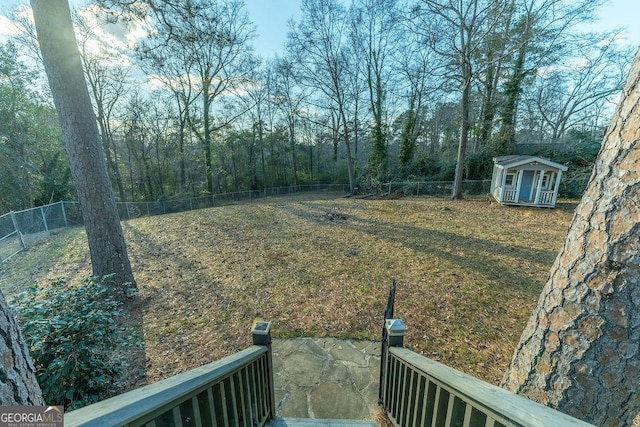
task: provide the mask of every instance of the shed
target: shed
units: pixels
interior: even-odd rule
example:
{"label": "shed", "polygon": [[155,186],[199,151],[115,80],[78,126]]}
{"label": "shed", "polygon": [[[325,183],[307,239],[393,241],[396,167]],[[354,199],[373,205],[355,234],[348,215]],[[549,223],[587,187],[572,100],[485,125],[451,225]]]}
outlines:
{"label": "shed", "polygon": [[491,196],[502,205],[513,205],[547,207],[555,207],[562,172],[567,171],[567,167],[544,158],[533,156],[510,155],[506,156],[495,157],[491,187]]}

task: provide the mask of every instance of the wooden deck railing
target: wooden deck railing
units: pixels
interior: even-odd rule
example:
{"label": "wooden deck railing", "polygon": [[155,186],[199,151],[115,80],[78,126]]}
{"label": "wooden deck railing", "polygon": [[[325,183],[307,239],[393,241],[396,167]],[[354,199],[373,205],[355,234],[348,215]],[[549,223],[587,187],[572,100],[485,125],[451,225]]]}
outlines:
{"label": "wooden deck railing", "polygon": [[581,426],[585,427],[591,425],[548,407],[544,406],[419,355],[403,347],[404,325],[400,319],[386,320],[388,340],[384,348],[386,352],[383,385],[383,405],[391,421],[397,426],[459,426],[464,427],[487,426]]}
{"label": "wooden deck railing", "polygon": [[226,358],[158,382],[65,414],[65,426],[145,426],[149,427],[170,426],[264,426],[266,422],[275,417],[275,408],[270,331],[270,322],[258,322],[253,327],[253,346]]}

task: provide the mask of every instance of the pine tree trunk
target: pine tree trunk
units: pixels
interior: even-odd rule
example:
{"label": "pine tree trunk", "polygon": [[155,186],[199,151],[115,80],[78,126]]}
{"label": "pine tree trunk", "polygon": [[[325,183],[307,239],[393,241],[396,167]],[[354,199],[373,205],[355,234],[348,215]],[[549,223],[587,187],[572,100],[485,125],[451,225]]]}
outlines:
{"label": "pine tree trunk", "polygon": [[13,313],[7,304],[4,296],[0,291],[0,406],[39,406],[44,405],[41,390],[36,378],[35,369],[31,360],[25,343]]}
{"label": "pine tree trunk", "polygon": [[591,180],[575,214],[564,245],[552,268],[550,276],[522,336],[510,366],[503,379],[503,387],[584,420],[600,426],[629,426],[640,409],[640,247],[640,53],[636,56],[621,102],[607,131]]}
{"label": "pine tree trunk", "polygon": [[64,144],[81,208],[89,245],[93,272],[97,277],[113,273],[123,282],[134,282],[125,243],[101,145],[96,121],[82,69],[81,60],[74,34],[68,3],[64,0],[31,0],[39,43],[45,68],[62,130]]}

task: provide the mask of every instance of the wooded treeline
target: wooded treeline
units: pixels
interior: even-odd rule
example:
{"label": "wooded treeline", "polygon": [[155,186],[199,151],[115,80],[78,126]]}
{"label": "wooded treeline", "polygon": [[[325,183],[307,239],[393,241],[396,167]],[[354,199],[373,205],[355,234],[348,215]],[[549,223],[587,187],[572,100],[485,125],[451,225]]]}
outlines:
{"label": "wooded treeline", "polygon": [[[619,40],[619,33],[596,34],[580,32],[580,25],[593,20],[601,2],[590,0],[405,0],[302,0],[300,21],[291,22],[283,55],[264,59],[251,46],[257,34],[242,1],[146,0],[127,10],[116,0],[102,0],[76,13],[76,31],[115,197],[122,201],[148,201],[313,182],[349,183],[353,191],[371,191],[389,179],[456,180],[490,178],[493,156],[515,153],[519,146],[569,165],[575,173],[589,173],[633,54]],[[20,8],[12,16],[20,33],[0,45],[0,211],[9,211],[75,197],[61,141],[60,132],[36,52],[33,28]],[[461,196],[461,186],[455,185],[453,197]]]}

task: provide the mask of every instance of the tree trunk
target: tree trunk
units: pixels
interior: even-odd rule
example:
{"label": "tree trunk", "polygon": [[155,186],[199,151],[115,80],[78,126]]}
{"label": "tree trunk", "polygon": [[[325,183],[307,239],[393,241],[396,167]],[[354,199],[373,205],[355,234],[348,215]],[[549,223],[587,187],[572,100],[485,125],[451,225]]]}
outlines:
{"label": "tree trunk", "polygon": [[466,153],[470,123],[469,121],[470,109],[471,71],[471,66],[468,62],[463,65],[463,84],[461,104],[461,124],[457,160],[454,179],[452,195],[452,199],[458,200],[463,198],[462,182],[464,173]]}
{"label": "tree trunk", "polygon": [[202,140],[205,159],[205,166],[207,185],[207,190],[209,195],[214,194],[212,150],[211,149],[211,137],[210,114],[211,101],[209,95],[209,81],[203,81],[203,91],[202,95],[203,101],[203,138]]}
{"label": "tree trunk", "polygon": [[486,146],[489,141],[492,134],[496,108],[495,101],[495,93],[496,87],[495,85],[497,81],[496,74],[499,74],[498,67],[493,63],[494,59],[491,52],[488,58],[489,65],[487,65],[486,80],[484,86],[485,92],[483,98],[481,113],[481,128],[478,145],[477,149]]}
{"label": "tree trunk", "polygon": [[513,74],[504,86],[505,99],[500,112],[501,123],[502,122],[500,131],[494,144],[494,149],[500,154],[509,154],[514,152],[515,148],[517,110],[518,104],[522,90],[523,83],[526,76],[526,72],[524,68],[525,62],[525,57],[528,46],[525,42],[520,48],[514,66]]}
{"label": "tree trunk", "polygon": [[69,7],[66,0],[31,0],[38,38],[46,71],[61,126],[64,144],[81,208],[89,245],[93,274],[100,276],[115,274],[123,282],[134,282],[123,234],[113,193],[109,180],[96,122],[82,68],[80,56],[74,34]]}
{"label": "tree trunk", "polygon": [[341,106],[339,112],[341,117],[344,131],[344,138],[346,151],[347,161],[347,168],[350,190],[350,194],[355,194],[355,181],[354,174],[353,159],[351,153],[350,141],[349,136],[348,125],[345,113],[341,103]]}
{"label": "tree trunk", "polygon": [[292,153],[293,178],[293,182],[296,187],[298,184],[298,165],[296,149],[295,132],[295,123],[292,117],[289,125],[290,131],[290,145]]}
{"label": "tree trunk", "polygon": [[640,346],[640,214],[640,174],[638,170],[640,159],[640,51],[636,56],[622,99],[606,135],[590,182],[576,211],[563,248],[557,257],[546,285],[523,333],[510,366],[503,379],[503,387],[584,420],[600,426],[629,426],[640,409]]}
{"label": "tree trunk", "polygon": [[367,81],[369,89],[370,101],[370,106],[373,118],[373,126],[371,136],[372,149],[369,158],[369,171],[372,176],[377,177],[383,176],[386,171],[387,161],[387,150],[383,119],[383,89],[379,70],[371,71],[372,65],[368,65],[368,77]]}
{"label": "tree trunk", "polygon": [[28,350],[13,314],[6,302],[4,296],[0,291],[0,354],[2,358],[0,365],[0,406],[40,406],[45,404],[43,399],[41,390],[36,378],[35,368],[30,358]]}

